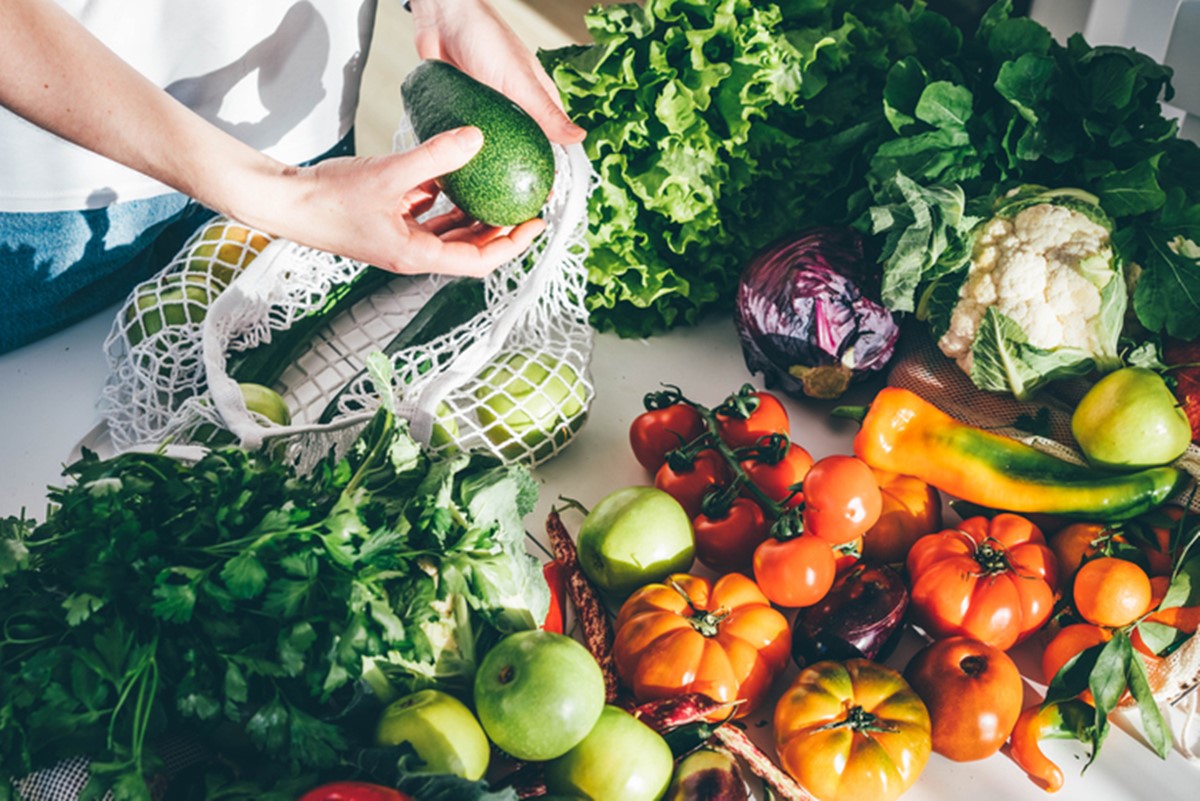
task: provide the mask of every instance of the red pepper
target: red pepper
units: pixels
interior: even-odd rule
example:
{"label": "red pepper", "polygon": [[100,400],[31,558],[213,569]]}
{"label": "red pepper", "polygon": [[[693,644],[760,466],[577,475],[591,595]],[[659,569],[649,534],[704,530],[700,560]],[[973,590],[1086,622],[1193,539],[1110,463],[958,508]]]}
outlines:
{"label": "red pepper", "polygon": [[315,788],[304,795],[297,801],[414,801],[411,796],[385,786],[363,782],[351,781],[343,781],[331,783]]}
{"label": "red pepper", "polygon": [[542,626],[543,630],[560,634],[564,633],[566,614],[566,566],[560,561],[556,559],[543,563],[543,574],[550,591],[550,602],[548,612]]}

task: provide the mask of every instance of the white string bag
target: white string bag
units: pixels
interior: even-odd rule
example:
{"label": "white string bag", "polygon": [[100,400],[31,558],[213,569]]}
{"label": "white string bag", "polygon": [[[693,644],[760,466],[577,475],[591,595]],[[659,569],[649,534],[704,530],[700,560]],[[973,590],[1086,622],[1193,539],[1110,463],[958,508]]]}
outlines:
{"label": "white string bag", "polygon": [[[229,354],[265,343],[326,303],[332,291],[372,267],[221,221],[200,230],[160,274],[134,291],[115,321],[105,345],[111,368],[100,406],[116,449],[149,444],[211,441],[214,430],[227,431],[247,449],[271,442],[304,471],[334,448],[339,452],[353,440],[379,403],[379,394],[361,372],[367,356],[388,342],[450,278],[442,275],[397,276],[318,330],[310,347],[274,383],[290,410],[291,422],[282,426],[248,411],[242,391],[226,370]],[[525,255],[504,265],[484,279],[485,306],[475,317],[426,343],[402,349],[391,356],[398,413],[410,421],[413,436],[429,443],[436,422],[441,430],[434,447],[486,450],[505,460],[537,464],[560,452],[584,420],[594,394],[588,369],[594,335],[585,310],[587,198],[593,184],[591,165],[580,146],[555,147],[556,179],[543,214],[548,226]],[[332,422],[318,422],[323,410],[349,381]],[[412,145],[411,129],[404,122],[396,136],[398,150]],[[444,212],[449,203],[442,198],[430,214]]]}

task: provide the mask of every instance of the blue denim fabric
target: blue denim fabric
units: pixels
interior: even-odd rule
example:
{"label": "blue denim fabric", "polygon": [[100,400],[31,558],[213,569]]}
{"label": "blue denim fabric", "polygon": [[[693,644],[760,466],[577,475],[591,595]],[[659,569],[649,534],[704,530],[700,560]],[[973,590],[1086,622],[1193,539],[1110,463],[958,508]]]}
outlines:
{"label": "blue denim fabric", "polygon": [[[0,212],[0,355],[80,321],[125,297],[135,285],[163,268],[173,258],[190,235],[216,214],[211,210],[177,192],[156,197],[112,204],[101,208],[44,213]],[[353,129],[337,145],[314,161],[354,153]]]}

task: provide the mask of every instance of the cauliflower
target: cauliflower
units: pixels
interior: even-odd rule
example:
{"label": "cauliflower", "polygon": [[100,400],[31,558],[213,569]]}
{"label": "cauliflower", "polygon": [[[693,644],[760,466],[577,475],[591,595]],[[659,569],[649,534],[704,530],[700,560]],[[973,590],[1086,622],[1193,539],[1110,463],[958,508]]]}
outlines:
{"label": "cauliflower", "polygon": [[945,355],[953,359],[982,389],[1006,390],[1023,399],[1046,381],[1065,375],[1118,367],[1117,342],[1126,301],[1126,288],[1110,239],[1111,226],[1093,198],[1077,190],[1048,191],[1038,187],[1026,187],[1003,199],[994,216],[975,230],[968,267],[946,327],[937,344]]}

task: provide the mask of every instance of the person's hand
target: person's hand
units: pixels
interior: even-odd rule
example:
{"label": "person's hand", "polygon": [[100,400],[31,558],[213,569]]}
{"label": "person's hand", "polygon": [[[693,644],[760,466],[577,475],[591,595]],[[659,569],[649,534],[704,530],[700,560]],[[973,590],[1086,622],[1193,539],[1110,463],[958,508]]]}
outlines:
{"label": "person's hand", "polygon": [[234,216],[274,234],[400,273],[439,273],[481,276],[522,253],[546,225],[537,218],[510,229],[499,229],[472,220],[456,209],[419,222],[417,218],[428,211],[439,194],[434,179],[464,165],[482,146],[483,138],[478,128],[466,127],[443,133],[407,152],[378,156],[329,159],[307,168],[287,168],[278,180],[268,178],[263,188],[276,202],[262,202],[264,192],[245,192],[254,199],[253,209],[271,208],[270,219],[256,218],[250,209]]}
{"label": "person's hand", "polygon": [[500,91],[520,106],[538,122],[551,141],[566,145],[582,142],[587,133],[570,121],[564,112],[557,89],[535,56],[485,0],[413,0],[411,5],[416,29],[416,50],[422,58],[436,58],[452,64],[476,79]]}

